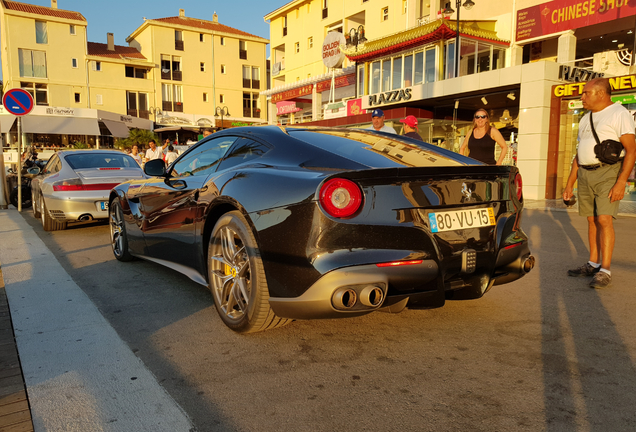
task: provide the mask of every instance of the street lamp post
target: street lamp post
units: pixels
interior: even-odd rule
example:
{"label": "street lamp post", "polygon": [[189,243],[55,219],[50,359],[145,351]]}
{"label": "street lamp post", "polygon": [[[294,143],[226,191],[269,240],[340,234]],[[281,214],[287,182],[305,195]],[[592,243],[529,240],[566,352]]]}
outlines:
{"label": "street lamp post", "polygon": [[163,113],[161,109],[157,107],[150,107],[148,111],[149,111],[149,113],[154,115],[154,121],[156,124],[157,120],[157,115],[162,115]]}
{"label": "street lamp post", "polygon": [[219,107],[217,106],[215,110],[215,117],[221,116],[221,125],[220,129],[223,129],[223,117],[226,116],[230,116],[229,109],[228,110],[227,106]]}
{"label": "street lamp post", "polygon": [[359,45],[364,45],[367,40],[365,37],[364,25],[360,25],[356,28],[351,28],[347,36],[346,40],[347,47],[351,47],[355,46],[357,51]]}
{"label": "street lamp post", "polygon": [[[460,11],[462,5],[467,10],[469,10],[476,4],[471,0],[466,0],[463,5],[461,3],[462,0],[456,0],[456,11],[457,9],[456,21],[457,25],[456,30],[455,55],[455,77],[459,77],[460,67],[459,63],[460,59],[460,33],[459,29],[460,21]],[[455,12],[451,7],[449,2],[447,2],[443,14],[449,16]]]}

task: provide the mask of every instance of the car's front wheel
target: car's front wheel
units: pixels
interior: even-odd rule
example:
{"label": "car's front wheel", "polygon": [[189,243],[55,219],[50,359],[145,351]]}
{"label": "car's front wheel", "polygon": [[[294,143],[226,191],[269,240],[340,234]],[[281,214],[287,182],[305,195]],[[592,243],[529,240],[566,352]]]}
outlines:
{"label": "car's front wheel", "polygon": [[221,217],[217,222],[211,235],[208,250],[208,271],[210,286],[218,313],[225,324],[234,331],[242,333],[255,332],[283,326],[292,320],[276,317],[269,304],[269,293],[262,261],[256,240],[244,216],[239,211],[232,211]]}
{"label": "car's front wheel", "polygon": [[126,262],[134,259],[134,257],[130,254],[128,246],[128,241],[125,223],[124,221],[123,212],[119,199],[115,199],[109,207],[109,218],[112,250],[117,260]]}

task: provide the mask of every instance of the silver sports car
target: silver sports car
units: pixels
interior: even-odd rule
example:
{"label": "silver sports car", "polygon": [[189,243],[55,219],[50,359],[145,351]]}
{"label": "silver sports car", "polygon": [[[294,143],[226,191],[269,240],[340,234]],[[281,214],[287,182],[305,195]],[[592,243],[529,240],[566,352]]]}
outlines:
{"label": "silver sports car", "polygon": [[58,152],[51,157],[42,171],[32,181],[31,186],[33,215],[37,218],[41,218],[45,231],[64,230],[69,222],[108,218],[108,200],[110,189],[127,180],[147,178],[133,157],[116,150],[66,150]]}

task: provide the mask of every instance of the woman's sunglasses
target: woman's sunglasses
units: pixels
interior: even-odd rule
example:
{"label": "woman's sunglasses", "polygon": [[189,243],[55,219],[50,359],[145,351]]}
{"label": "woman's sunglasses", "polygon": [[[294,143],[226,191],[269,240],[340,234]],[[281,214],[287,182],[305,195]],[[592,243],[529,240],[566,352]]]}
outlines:
{"label": "woman's sunglasses", "polygon": [[475,115],[474,118],[477,119],[484,119],[489,117],[486,115]]}

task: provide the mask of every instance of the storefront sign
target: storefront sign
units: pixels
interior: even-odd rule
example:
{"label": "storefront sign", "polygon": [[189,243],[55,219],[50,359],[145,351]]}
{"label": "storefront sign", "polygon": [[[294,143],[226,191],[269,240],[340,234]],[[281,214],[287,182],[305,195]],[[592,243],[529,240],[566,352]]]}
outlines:
{"label": "storefront sign", "polygon": [[[335,78],[335,88],[339,88],[344,87],[351,85],[355,85],[355,73],[351,74],[339,76]],[[331,80],[326,80],[316,84],[317,88],[317,92],[320,93],[331,89]]]}
{"label": "storefront sign", "polygon": [[[554,86],[553,90],[555,97],[563,97],[578,96],[582,94],[586,82],[579,82],[581,83],[576,83]],[[630,75],[626,76],[609,78],[610,85],[613,91],[636,89],[636,75]]]}
{"label": "storefront sign", "polygon": [[276,103],[282,101],[299,97],[308,95],[312,93],[313,87],[313,83],[305,86],[285,91],[272,95],[271,100],[272,103]]}
{"label": "storefront sign", "polygon": [[375,106],[406,101],[410,100],[412,96],[412,88],[405,88],[407,89],[396,90],[368,96],[368,105],[372,107]]}
{"label": "storefront sign", "polygon": [[296,102],[288,101],[286,102],[280,102],[276,103],[277,113],[278,116],[293,113],[300,111],[301,111],[301,108],[296,107]]}
{"label": "storefront sign", "polygon": [[565,66],[561,65],[559,73],[559,78],[565,81],[578,82],[582,82],[591,80],[597,78],[603,77],[605,73],[596,72],[580,68],[569,66]]}
{"label": "storefront sign", "polygon": [[585,27],[596,24],[615,20],[624,17],[636,15],[636,3],[629,0],[554,0],[542,4],[519,10],[517,16],[516,40],[520,41],[563,31]]}
{"label": "storefront sign", "polygon": [[339,32],[333,31],[328,33],[324,40],[322,47],[322,58],[324,65],[328,68],[340,68],[344,60],[345,56],[340,50],[340,46],[345,46],[345,38],[343,34]]}
{"label": "storefront sign", "polygon": [[65,108],[61,108],[49,107],[51,108],[46,108],[46,114],[52,115],[65,116],[75,116],[75,110],[73,109]]}
{"label": "storefront sign", "polygon": [[360,99],[353,99],[347,101],[347,116],[358,115],[363,113],[362,106],[362,100]]}

